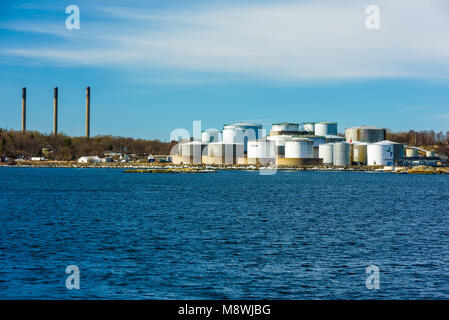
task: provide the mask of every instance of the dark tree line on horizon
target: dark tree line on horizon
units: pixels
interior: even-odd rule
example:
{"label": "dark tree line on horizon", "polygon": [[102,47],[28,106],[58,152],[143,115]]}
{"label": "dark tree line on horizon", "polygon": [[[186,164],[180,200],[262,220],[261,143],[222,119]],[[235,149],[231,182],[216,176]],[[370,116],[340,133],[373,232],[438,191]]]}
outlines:
{"label": "dark tree line on horizon", "polygon": [[[88,138],[84,137],[72,137],[62,134],[54,136],[50,134],[45,134],[35,131],[28,131],[24,132],[12,130],[0,129],[0,156],[19,157],[45,156],[42,149],[46,148],[50,151],[49,158],[59,160],[75,160],[82,156],[89,155],[95,155],[102,156],[104,152],[113,151],[127,154],[146,155],[168,155],[173,146],[177,143],[174,141],[167,143],[156,140],[137,139],[107,135]],[[449,157],[449,130],[445,135],[441,132],[427,131],[415,131],[411,130],[408,132],[395,132],[387,131],[387,139],[393,141],[415,146],[430,147],[438,153],[448,155]]]}
{"label": "dark tree line on horizon", "polygon": [[105,136],[97,136],[89,138],[83,137],[71,137],[63,134],[59,134],[55,136],[51,134],[45,134],[35,131],[28,131],[24,132],[11,130],[0,129],[0,156],[18,157],[23,156],[27,157],[40,156],[44,156],[42,149],[47,147],[50,151],[49,158],[53,159],[66,161],[75,160],[82,156],[89,155],[95,155],[102,156],[104,152],[113,151],[127,154],[146,155],[168,155],[175,142],[165,143],[158,140],[151,140],[137,139],[122,137],[117,137],[109,135]]}
{"label": "dark tree line on horizon", "polygon": [[409,145],[420,146],[449,145],[449,130],[445,135],[442,131],[436,132],[432,130],[426,131],[418,131],[411,130],[408,132],[400,132],[396,133],[389,131],[387,131],[386,139],[389,140],[402,143]]}

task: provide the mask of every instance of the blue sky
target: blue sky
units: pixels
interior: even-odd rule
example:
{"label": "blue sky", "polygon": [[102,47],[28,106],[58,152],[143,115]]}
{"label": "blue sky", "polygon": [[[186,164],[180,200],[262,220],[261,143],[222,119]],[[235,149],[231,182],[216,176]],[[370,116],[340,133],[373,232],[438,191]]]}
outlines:
{"label": "blue sky", "polygon": [[[202,120],[202,129],[221,128],[223,124],[235,121],[248,121],[262,123],[268,131],[272,122],[338,121],[340,133],[347,127],[364,124],[385,127],[394,130],[449,130],[449,3],[443,0],[417,1],[384,0],[304,1],[134,1],[0,1],[0,127],[19,130],[21,123],[21,87],[27,86],[27,129],[50,133],[52,129],[52,92],[54,85],[59,87],[59,127],[61,132],[76,136],[84,135],[85,87],[90,85],[92,98],[91,133],[166,140],[175,128],[184,128],[192,132],[192,120]],[[366,5],[375,4],[380,8],[380,30],[369,30],[365,27]],[[74,4],[80,8],[80,30],[67,30],[65,7]]]}

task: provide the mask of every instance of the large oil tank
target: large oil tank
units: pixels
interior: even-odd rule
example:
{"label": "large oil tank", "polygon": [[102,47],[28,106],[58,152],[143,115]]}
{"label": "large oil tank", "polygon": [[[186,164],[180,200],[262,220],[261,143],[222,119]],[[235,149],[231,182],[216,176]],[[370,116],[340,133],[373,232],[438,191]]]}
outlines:
{"label": "large oil tank", "polygon": [[252,141],[248,141],[248,145],[247,158],[255,158],[259,159],[274,158],[276,157],[275,144],[274,142],[266,140],[254,140]]}
{"label": "large oil tank", "polygon": [[325,139],[326,143],[328,143],[341,142],[346,141],[345,137],[343,137],[336,135],[325,135]]}
{"label": "large oil tank", "polygon": [[201,134],[201,140],[203,144],[207,144],[213,142],[218,142],[219,140],[220,133],[218,130],[214,129],[210,129],[206,130],[203,130]]}
{"label": "large oil tank", "polygon": [[216,142],[207,144],[207,155],[209,159],[209,164],[233,164],[237,163],[237,159],[244,156],[243,148],[243,144],[226,144],[222,142]]}
{"label": "large oil tank", "polygon": [[367,164],[367,144],[365,143],[354,143],[353,146],[353,157],[352,162],[354,162],[360,164]]}
{"label": "large oil tank", "polygon": [[350,144],[346,142],[339,142],[334,144],[333,155],[333,164],[341,166],[350,164],[350,160],[351,148]]}
{"label": "large oil tank", "polygon": [[296,138],[292,139],[294,140],[289,141],[285,141],[285,158],[313,158],[313,141],[308,139]]}
{"label": "large oil tank", "polygon": [[285,141],[291,140],[293,136],[289,135],[276,135],[274,136],[269,136],[268,135],[267,140],[274,142],[275,146],[277,150],[277,154],[279,157],[283,157],[285,153]]}
{"label": "large oil tank", "polygon": [[361,142],[372,143],[379,142],[385,140],[386,134],[386,129],[370,126],[358,126],[360,127],[349,128],[345,130],[345,136],[347,142],[353,142],[357,141]]}
{"label": "large oil tank", "polygon": [[247,150],[247,144],[249,140],[256,140],[260,138],[259,133],[263,126],[260,124],[256,124],[241,122],[237,123],[229,124],[224,125],[223,130],[223,142],[227,144],[238,143],[243,143],[245,153]]}
{"label": "large oil tank", "polygon": [[311,134],[314,134],[315,130],[315,122],[304,122],[303,125],[303,129]]}
{"label": "large oil tank", "polygon": [[393,156],[394,152],[392,143],[382,141],[375,143],[369,144],[367,147],[367,165],[381,165],[388,166],[394,164]]}
{"label": "large oil tank", "polygon": [[326,143],[326,139],[324,136],[310,135],[299,135],[297,136],[293,136],[294,140],[296,138],[302,138],[306,139],[311,140],[313,141],[313,145],[316,147],[317,147],[321,144],[325,144]]}
{"label": "large oil tank", "polygon": [[299,124],[297,123],[289,123],[285,122],[283,123],[278,123],[272,124],[272,128],[271,131],[276,132],[290,131],[291,132],[300,130],[299,129]]}
{"label": "large oil tank", "polygon": [[314,134],[319,136],[332,135],[337,135],[337,123],[335,122],[319,122],[315,124],[314,129]]}
{"label": "large oil tank", "polygon": [[333,164],[333,152],[334,144],[332,143],[326,143],[328,144],[323,144],[319,145],[319,158],[323,159],[323,164]]}
{"label": "large oil tank", "polygon": [[360,141],[358,140],[359,138],[358,133],[359,127],[355,127],[353,128],[349,128],[345,129],[345,136],[346,142],[352,143],[355,142]]}
{"label": "large oil tank", "polygon": [[409,157],[415,157],[419,155],[418,150],[415,148],[406,148],[406,156]]}
{"label": "large oil tank", "polygon": [[394,164],[398,164],[404,160],[405,154],[404,148],[404,144],[390,141],[393,145],[393,158]]}

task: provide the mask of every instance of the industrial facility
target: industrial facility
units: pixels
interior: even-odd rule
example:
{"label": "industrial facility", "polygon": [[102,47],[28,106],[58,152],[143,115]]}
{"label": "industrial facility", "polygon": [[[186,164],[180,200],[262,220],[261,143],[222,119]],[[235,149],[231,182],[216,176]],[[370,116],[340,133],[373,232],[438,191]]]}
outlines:
{"label": "industrial facility", "polygon": [[[324,122],[305,122],[301,124],[288,122],[278,123],[273,123],[269,135],[264,135],[265,130],[261,124],[257,124],[242,122],[223,125],[223,130],[206,130],[202,132],[201,140],[180,141],[172,155],[173,162],[178,164],[243,165],[269,165],[290,166],[313,165],[347,166],[352,165],[385,166],[402,165],[411,161],[413,157],[418,155],[416,148],[408,147],[403,144],[386,140],[386,129],[369,126],[361,126],[345,129],[344,134],[338,134],[337,122]],[[433,157],[433,154],[428,153],[425,157]]]}
{"label": "industrial facility", "polygon": [[[362,165],[369,166],[393,166],[438,165],[441,159],[431,151],[386,140],[386,129],[372,126],[361,126],[346,128],[343,133],[339,133],[337,122],[324,121],[320,122],[309,122],[299,123],[286,122],[278,123],[273,123],[268,136],[262,124],[240,122],[225,124],[222,130],[212,129],[201,131],[201,138],[181,141],[172,149],[170,158],[173,163],[178,164],[232,165],[295,166],[311,165],[340,166]],[[59,130],[58,123],[58,87],[54,87],[53,105],[53,134],[57,135]],[[85,136],[90,138],[90,87],[86,87],[86,97]],[[22,132],[27,131],[27,89],[22,88]]]}

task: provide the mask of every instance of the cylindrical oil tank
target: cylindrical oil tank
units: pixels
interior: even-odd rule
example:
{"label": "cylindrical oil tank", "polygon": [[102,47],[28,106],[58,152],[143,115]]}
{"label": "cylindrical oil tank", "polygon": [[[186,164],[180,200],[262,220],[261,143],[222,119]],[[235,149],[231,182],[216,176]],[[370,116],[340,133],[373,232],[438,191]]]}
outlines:
{"label": "cylindrical oil tank", "polygon": [[289,135],[276,135],[274,136],[269,136],[268,135],[267,140],[274,142],[275,146],[276,147],[278,156],[284,157],[283,156],[285,153],[285,141],[291,140],[293,136]]}
{"label": "cylindrical oil tank", "polygon": [[274,142],[266,140],[254,140],[252,141],[248,141],[248,145],[247,158],[255,158],[259,159],[270,158],[275,158],[276,156],[275,150],[275,146]]}
{"label": "cylindrical oil tank", "polygon": [[409,157],[413,157],[418,156],[418,152],[417,149],[413,148],[406,148],[406,156]]}
{"label": "cylindrical oil tank", "polygon": [[396,164],[400,161],[404,159],[405,154],[404,153],[404,144],[395,142],[391,142],[393,145],[393,158],[394,164]]}
{"label": "cylindrical oil tank", "polygon": [[376,143],[368,144],[367,149],[367,165],[382,165],[386,166],[393,165],[393,144],[381,141]]}
{"label": "cylindrical oil tank", "polygon": [[315,122],[305,122],[304,121],[303,126],[304,131],[306,131],[312,134],[314,134],[315,130]]}
{"label": "cylindrical oil tank", "polygon": [[360,164],[367,164],[367,144],[365,143],[354,143],[353,146],[353,157],[352,162],[354,162]]}
{"label": "cylindrical oil tank", "polygon": [[235,129],[231,128],[227,128],[229,129],[223,129],[222,134],[222,138],[224,143],[226,144],[230,144],[235,143]]}
{"label": "cylindrical oil tank", "polygon": [[280,123],[272,124],[272,128],[271,130],[275,132],[292,131],[298,131],[299,125],[300,124],[294,123],[288,123],[284,122],[286,123]]}
{"label": "cylindrical oil tank", "polygon": [[304,139],[294,138],[293,140],[289,141],[285,141],[285,158],[312,158],[313,156],[313,141],[308,139]]}
{"label": "cylindrical oil tank", "polygon": [[354,127],[356,128],[348,128],[345,130],[345,134],[346,142],[352,143],[358,141],[359,141],[358,132],[358,127]]}
{"label": "cylindrical oil tank", "polygon": [[315,128],[314,129],[315,135],[323,136],[328,135],[337,135],[337,123],[335,122],[319,122],[315,124]]}
{"label": "cylindrical oil tank", "polygon": [[227,156],[232,158],[233,157],[243,157],[244,153],[243,152],[243,144],[226,144],[222,142],[216,142],[214,143],[209,143],[207,146],[207,155],[210,157],[225,157]]}
{"label": "cylindrical oil tank", "polygon": [[180,154],[178,154],[185,157],[188,156],[201,155],[203,151],[206,146],[199,141],[193,141],[189,142],[181,143],[179,150],[180,150]]}
{"label": "cylindrical oil tank", "polygon": [[345,130],[346,142],[353,142],[357,141],[369,143],[373,143],[377,142],[384,141],[386,136],[386,129],[370,126],[358,126],[360,127],[349,128]]}
{"label": "cylindrical oil tank", "polygon": [[243,122],[237,122],[239,123],[226,124],[223,128],[223,140],[226,144],[235,143],[244,143],[244,151],[247,151],[247,142],[250,140],[255,140],[259,139],[259,131],[264,127],[260,124],[255,124]]}
{"label": "cylindrical oil tank", "polygon": [[350,158],[351,148],[349,143],[345,142],[339,142],[334,144],[333,155],[333,164],[341,166],[350,164]]}
{"label": "cylindrical oil tank", "polygon": [[323,159],[323,164],[333,164],[333,150],[334,146],[333,143],[326,143],[328,144],[323,144],[319,145],[319,158]]}
{"label": "cylindrical oil tank", "polygon": [[220,133],[218,130],[214,129],[210,129],[202,131],[201,136],[201,140],[203,144],[207,144],[212,142],[216,142],[220,141]]}
{"label": "cylindrical oil tank", "polygon": [[386,133],[386,129],[379,128],[373,127],[363,127],[359,129],[359,141],[362,142],[373,143],[385,140]]}
{"label": "cylindrical oil tank", "polygon": [[346,140],[345,137],[343,137],[336,135],[326,135],[325,138],[326,143],[342,142]]}
{"label": "cylindrical oil tank", "polygon": [[297,136],[297,138],[303,138],[308,139],[313,141],[313,145],[316,147],[317,147],[321,144],[327,143],[326,142],[326,138],[324,136],[310,135],[303,135],[301,136]]}

